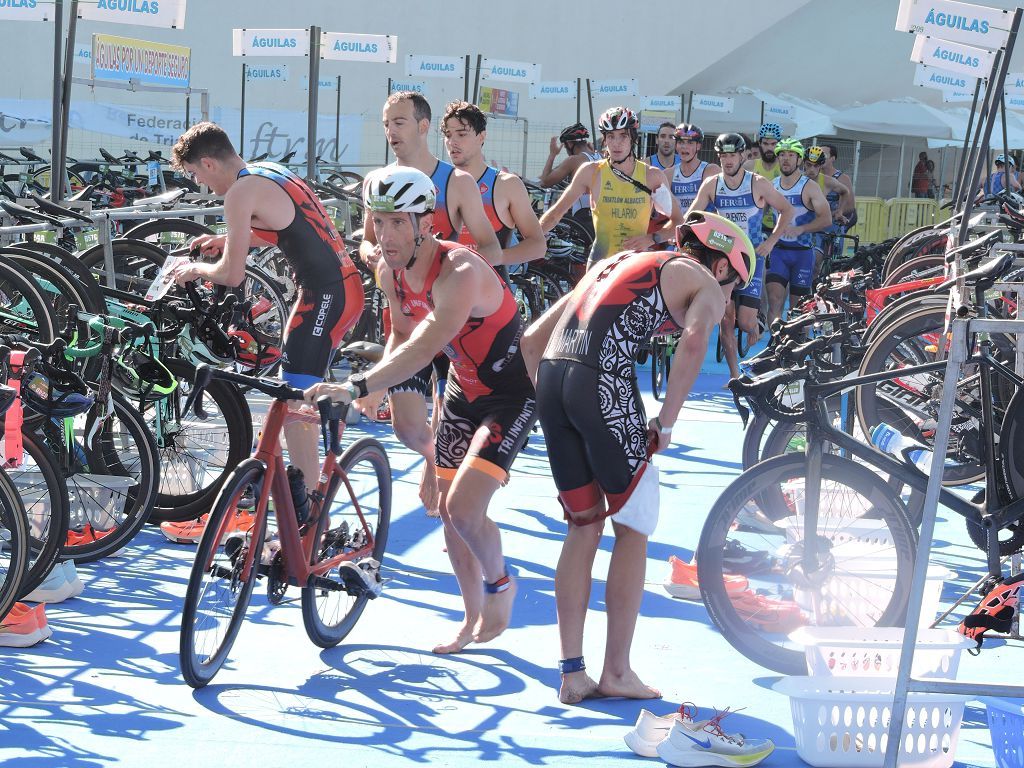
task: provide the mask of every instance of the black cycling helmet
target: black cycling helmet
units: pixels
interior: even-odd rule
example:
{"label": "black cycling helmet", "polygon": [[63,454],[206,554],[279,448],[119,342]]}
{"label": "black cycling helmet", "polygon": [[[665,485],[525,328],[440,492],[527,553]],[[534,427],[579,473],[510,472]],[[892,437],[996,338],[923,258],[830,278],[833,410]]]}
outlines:
{"label": "black cycling helmet", "polygon": [[747,148],[747,143],[744,137],[738,133],[731,132],[720,134],[716,139],[714,145],[715,152],[720,154],[744,152]]}
{"label": "black cycling helmet", "polygon": [[578,122],[562,130],[559,136],[560,143],[572,143],[588,141],[590,138],[589,130],[581,123]]}
{"label": "black cycling helmet", "polygon": [[603,134],[618,129],[626,129],[630,130],[631,134],[635,134],[639,125],[639,121],[635,112],[628,108],[620,106],[610,108],[600,115],[598,127]]}
{"label": "black cycling helmet", "polygon": [[704,139],[703,131],[695,125],[687,123],[680,123],[675,130],[674,135],[677,140],[687,140],[702,143]]}

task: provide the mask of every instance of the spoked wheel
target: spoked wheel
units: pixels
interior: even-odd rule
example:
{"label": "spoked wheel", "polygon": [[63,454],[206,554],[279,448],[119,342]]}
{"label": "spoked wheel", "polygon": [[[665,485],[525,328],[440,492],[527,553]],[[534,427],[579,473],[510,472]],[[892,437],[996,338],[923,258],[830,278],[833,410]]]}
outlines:
{"label": "spoked wheel", "polygon": [[[391,478],[390,465],[384,449],[375,439],[364,438],[351,445],[341,457],[323,502],[317,527],[314,561],[321,562],[340,554],[364,550],[380,563],[383,559],[389,527],[391,500]],[[352,595],[344,587],[337,568],[320,577],[315,577],[301,592],[302,615],[307,633],[312,642],[322,648],[333,647],[343,640],[356,624],[369,598],[366,594]],[[353,562],[358,562],[362,557],[355,557]]]}
{"label": "spoked wheel", "polygon": [[[266,527],[266,515],[258,530],[238,530],[239,503],[245,497],[258,498],[258,489],[264,477],[264,466],[254,459],[248,459],[239,465],[225,483],[210,513],[191,572],[183,609],[179,654],[179,662],[184,680],[194,688],[203,687],[214,677],[224,663],[241,626],[255,584]],[[250,547],[257,548],[252,557],[252,566],[246,574],[244,568]],[[233,531],[238,531],[238,535],[228,535]]]}
{"label": "spoked wheel", "polygon": [[702,597],[713,621],[731,645],[752,661],[784,674],[806,674],[804,648],[787,636],[801,626],[894,626],[904,618],[917,540],[901,504],[887,485],[871,471],[849,460],[827,454],[823,456],[820,503],[812,556],[808,551],[805,516],[806,456],[790,454],[771,459],[742,474],[724,490],[708,516],[697,549],[698,577]]}
{"label": "spoked wheel", "polygon": [[666,389],[668,379],[671,369],[671,356],[668,342],[661,339],[652,341],[651,368],[651,374],[652,392],[656,400],[660,401],[662,392]]}

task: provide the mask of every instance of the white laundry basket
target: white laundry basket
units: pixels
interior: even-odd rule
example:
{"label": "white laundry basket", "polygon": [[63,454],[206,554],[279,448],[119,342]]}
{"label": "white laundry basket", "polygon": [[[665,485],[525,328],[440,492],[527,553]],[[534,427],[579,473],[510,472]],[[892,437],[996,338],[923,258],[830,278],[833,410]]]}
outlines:
{"label": "white laundry basket", "polygon": [[[782,678],[772,688],[790,698],[797,752],[802,760],[819,768],[881,768],[884,760],[895,687],[895,678],[793,677]],[[965,703],[970,696],[910,692],[908,699],[898,761],[901,768],[948,768],[953,764]]]}
{"label": "white laundry basket", "polygon": [[[888,677],[897,675],[905,629],[898,627],[803,627],[790,634],[790,639],[804,647],[809,673],[814,676],[832,677],[866,676]],[[956,679],[961,651],[976,644],[952,629],[919,629],[911,674],[917,678],[926,677],[944,679]]]}

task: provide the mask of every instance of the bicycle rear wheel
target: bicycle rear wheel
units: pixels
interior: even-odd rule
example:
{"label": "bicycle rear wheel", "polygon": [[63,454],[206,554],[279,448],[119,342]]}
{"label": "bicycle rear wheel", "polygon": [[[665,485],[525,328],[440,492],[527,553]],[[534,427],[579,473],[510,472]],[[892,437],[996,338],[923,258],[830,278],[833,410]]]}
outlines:
{"label": "bicycle rear wheel", "polygon": [[[183,608],[179,650],[179,662],[184,680],[194,688],[203,687],[214,677],[224,663],[240,628],[255,586],[267,521],[266,515],[254,524],[254,528],[236,537],[227,538],[237,514],[240,499],[251,494],[257,500],[265,472],[262,462],[248,458],[238,466],[224,485],[210,513],[191,572]],[[248,577],[243,574],[245,561],[250,547],[257,547]]]}
{"label": "bicycle rear wheel", "polygon": [[807,457],[791,454],[771,459],[742,474],[725,489],[713,507],[704,526],[697,551],[698,577],[701,593],[710,616],[728,642],[753,662],[785,674],[806,674],[803,648],[787,636],[800,626],[894,626],[904,619],[917,539],[902,506],[887,485],[871,471],[846,459],[826,454],[823,458],[815,563],[807,569],[803,556],[807,541],[804,508]]}
{"label": "bicycle rear wheel", "polygon": [[[382,445],[372,438],[363,438],[350,446],[340,458],[322,505],[316,531],[312,562],[321,562],[343,553],[364,550],[379,562],[383,561],[390,520],[391,494],[391,472],[387,455]],[[302,589],[301,600],[304,624],[310,640],[320,648],[334,647],[349,634],[361,615],[369,598],[366,594],[354,596],[346,592],[336,569],[322,577],[313,579]],[[346,478],[351,491],[345,487]]]}
{"label": "bicycle rear wheel", "polygon": [[651,376],[652,392],[656,400],[660,401],[662,393],[667,386],[667,382],[671,369],[671,357],[668,344],[665,340],[654,340],[652,344],[651,363]]}
{"label": "bicycle rear wheel", "polygon": [[27,522],[24,507],[16,493],[11,493],[7,483],[0,482],[0,619],[6,617],[20,593],[20,587],[28,567],[28,535]]}

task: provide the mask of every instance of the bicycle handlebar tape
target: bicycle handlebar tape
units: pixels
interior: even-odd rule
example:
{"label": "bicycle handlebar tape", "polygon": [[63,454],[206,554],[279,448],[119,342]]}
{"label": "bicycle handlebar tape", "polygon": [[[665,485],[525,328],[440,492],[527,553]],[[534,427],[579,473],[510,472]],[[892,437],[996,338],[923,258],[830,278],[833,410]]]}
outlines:
{"label": "bicycle handlebar tape", "polygon": [[192,408],[194,408],[194,413],[199,420],[205,421],[208,417],[208,413],[203,410],[202,405],[202,395],[212,379],[213,369],[207,363],[202,363],[196,367],[195,378],[192,391],[186,401],[183,411],[185,414]]}

